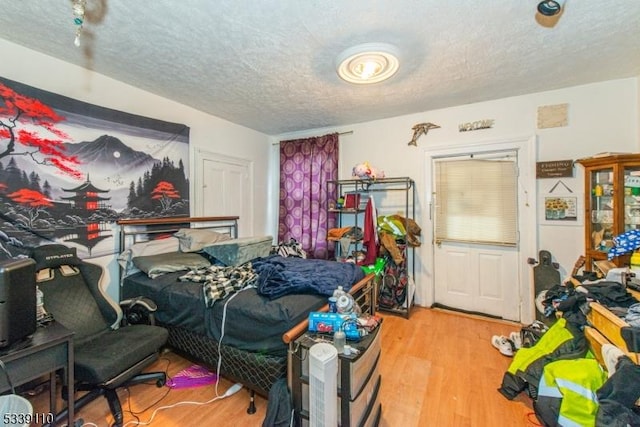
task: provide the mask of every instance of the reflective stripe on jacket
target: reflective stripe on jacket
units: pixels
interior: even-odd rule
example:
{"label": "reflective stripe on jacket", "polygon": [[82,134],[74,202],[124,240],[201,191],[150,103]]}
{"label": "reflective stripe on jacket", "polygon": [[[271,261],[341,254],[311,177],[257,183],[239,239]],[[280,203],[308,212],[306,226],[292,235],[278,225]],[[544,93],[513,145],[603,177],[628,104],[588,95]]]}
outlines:
{"label": "reflective stripe on jacket", "polygon": [[537,388],[543,373],[544,367],[551,362],[558,360],[583,358],[589,350],[589,346],[583,331],[576,325],[563,318],[557,320],[540,338],[533,347],[519,349],[515,354],[513,360],[503,378],[502,385],[498,390],[509,399],[514,399],[518,394],[526,389],[530,398],[537,399]]}
{"label": "reflective stripe on jacket", "polygon": [[607,381],[607,375],[595,359],[582,358],[571,360],[560,360],[546,364],[538,389],[538,397],[534,406],[537,416],[548,425],[557,425],[565,427],[591,427],[596,425],[596,416],[598,411],[597,390]]}

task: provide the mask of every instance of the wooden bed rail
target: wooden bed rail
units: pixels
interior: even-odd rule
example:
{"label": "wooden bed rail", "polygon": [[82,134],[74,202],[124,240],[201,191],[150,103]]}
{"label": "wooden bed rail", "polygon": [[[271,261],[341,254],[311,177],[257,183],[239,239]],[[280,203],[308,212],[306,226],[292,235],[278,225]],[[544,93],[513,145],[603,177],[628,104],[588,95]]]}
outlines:
{"label": "wooden bed rail", "polygon": [[[352,287],[349,292],[350,294],[354,295],[361,291],[370,293],[370,314],[374,314],[375,308],[375,288],[374,284],[375,274],[370,273],[354,285]],[[293,342],[296,338],[303,334],[308,328],[308,318],[307,318],[283,334],[282,339],[286,344]],[[328,304],[326,304],[316,311],[321,312],[328,312]]]}

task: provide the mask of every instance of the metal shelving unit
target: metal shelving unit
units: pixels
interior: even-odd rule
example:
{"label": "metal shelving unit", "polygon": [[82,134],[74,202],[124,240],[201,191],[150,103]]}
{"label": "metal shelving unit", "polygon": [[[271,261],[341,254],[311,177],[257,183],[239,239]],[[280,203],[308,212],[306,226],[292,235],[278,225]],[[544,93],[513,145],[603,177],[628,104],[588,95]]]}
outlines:
{"label": "metal shelving unit", "polygon": [[[398,209],[393,213],[402,210],[405,219],[415,220],[415,184],[412,178],[406,177],[393,177],[373,180],[360,179],[337,180],[328,182],[328,192],[336,197],[333,202],[339,197],[349,193],[360,194],[361,199],[373,195],[375,198],[377,193],[385,193],[404,192],[404,197],[400,205],[390,207]],[[408,279],[406,297],[404,303],[396,307],[384,307],[379,304],[376,309],[401,315],[408,318],[413,304],[415,291],[413,281],[415,277],[415,248],[405,245],[403,249]],[[337,226],[342,227],[348,224],[357,227],[362,226],[363,220],[360,215],[365,213],[366,204],[359,199],[356,207],[346,209],[328,206],[328,212],[337,215]],[[344,254],[338,240],[332,240],[336,247],[337,258],[344,258],[349,254]],[[362,239],[351,239],[351,245],[353,252],[361,249]],[[378,203],[379,196],[376,200],[376,207],[379,212],[389,207],[382,203]],[[382,280],[378,280],[378,292],[384,284]]]}

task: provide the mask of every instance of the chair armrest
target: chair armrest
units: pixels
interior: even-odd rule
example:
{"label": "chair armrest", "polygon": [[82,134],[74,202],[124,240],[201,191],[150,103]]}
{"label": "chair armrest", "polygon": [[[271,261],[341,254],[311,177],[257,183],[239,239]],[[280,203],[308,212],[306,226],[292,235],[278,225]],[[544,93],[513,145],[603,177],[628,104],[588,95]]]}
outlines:
{"label": "chair armrest", "polygon": [[155,319],[153,313],[157,310],[157,306],[154,301],[146,297],[139,296],[139,297],[124,300],[119,303],[124,315],[123,318],[123,324],[146,324],[155,325]]}

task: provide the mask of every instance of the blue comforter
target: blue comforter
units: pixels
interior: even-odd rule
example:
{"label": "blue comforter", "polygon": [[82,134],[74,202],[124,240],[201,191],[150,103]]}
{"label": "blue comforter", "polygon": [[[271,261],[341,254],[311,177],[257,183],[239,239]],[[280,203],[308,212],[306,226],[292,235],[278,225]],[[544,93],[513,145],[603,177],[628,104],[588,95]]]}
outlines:
{"label": "blue comforter", "polygon": [[316,259],[305,259],[293,257],[283,257],[275,255],[265,258],[257,258],[252,261],[253,267],[258,274],[258,293],[268,298],[273,299],[289,294],[300,293],[307,294],[311,293],[328,296],[332,295],[334,291],[340,284],[347,293],[353,284],[357,283],[365,276],[360,266],[350,263]]}

